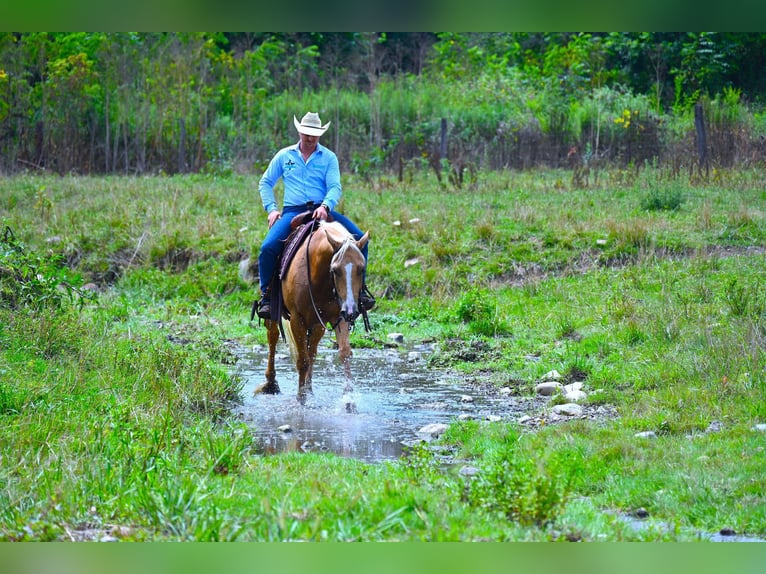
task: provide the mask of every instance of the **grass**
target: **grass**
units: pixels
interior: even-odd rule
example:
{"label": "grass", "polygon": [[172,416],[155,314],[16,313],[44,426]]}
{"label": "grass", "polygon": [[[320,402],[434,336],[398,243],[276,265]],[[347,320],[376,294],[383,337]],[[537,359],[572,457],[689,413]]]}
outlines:
{"label": "grass", "polygon": [[[458,370],[474,381],[509,387],[514,395],[531,396],[538,378],[552,369],[585,382],[591,405],[615,408],[617,420],[580,420],[530,429],[511,423],[455,422],[440,441],[456,455],[458,466],[444,470],[429,448],[417,448],[399,462],[372,465],[332,455],[294,453],[265,457],[254,452],[251,431],[228,414],[242,387],[231,373],[226,341],[265,344],[265,333],[247,322],[254,289],[238,277],[238,260],[256,250],[266,230],[254,178],[171,177],[141,178],[18,177],[0,180],[0,222],[12,230],[16,248],[0,243],[0,540],[353,540],[695,540],[724,528],[766,538],[764,434],[751,429],[766,420],[766,311],[763,266],[766,243],[766,196],[762,172],[719,172],[708,184],[648,170],[631,175],[602,173],[597,187],[569,189],[567,173],[555,172],[481,174],[473,189],[442,188],[425,173],[404,184],[383,176],[367,184],[350,178],[345,181],[345,212],[372,235],[369,281],[380,302],[371,315],[373,333],[354,332],[355,346],[382,346],[389,331],[438,342],[430,365]],[[632,529],[625,518],[641,509],[649,514],[648,528]],[[482,469],[473,479],[457,473],[462,463]],[[678,199],[671,208],[645,203],[651,198]],[[655,438],[636,438],[641,431],[654,431]]]}

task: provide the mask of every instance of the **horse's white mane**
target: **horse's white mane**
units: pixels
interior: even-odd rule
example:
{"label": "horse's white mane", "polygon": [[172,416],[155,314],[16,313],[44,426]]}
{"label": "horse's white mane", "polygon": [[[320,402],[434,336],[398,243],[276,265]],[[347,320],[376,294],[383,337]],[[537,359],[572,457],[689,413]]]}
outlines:
{"label": "horse's white mane", "polygon": [[323,220],[319,222],[321,228],[322,227],[325,228],[328,232],[332,234],[335,239],[339,241],[344,241],[349,238],[354,236],[340,223],[336,221],[328,222]]}

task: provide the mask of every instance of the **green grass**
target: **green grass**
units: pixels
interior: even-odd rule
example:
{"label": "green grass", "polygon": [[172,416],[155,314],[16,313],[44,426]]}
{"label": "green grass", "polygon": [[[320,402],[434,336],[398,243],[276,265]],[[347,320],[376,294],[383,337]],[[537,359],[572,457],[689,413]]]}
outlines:
{"label": "green grass", "polygon": [[[267,457],[256,455],[250,430],[228,414],[241,391],[225,342],[265,343],[265,332],[248,322],[254,289],[238,277],[238,259],[256,251],[267,226],[257,196],[257,177],[87,178],[18,177],[0,180],[0,223],[10,228],[23,251],[0,250],[0,540],[80,540],[108,536],[128,540],[693,540],[724,527],[766,538],[764,434],[751,429],[766,420],[766,192],[761,172],[716,172],[709,183],[691,182],[657,170],[602,174],[592,188],[572,189],[564,172],[482,174],[473,189],[442,188],[427,174],[402,183],[381,175],[369,183],[345,179],[345,212],[372,233],[369,281],[380,302],[371,315],[373,333],[353,332],[356,346],[381,346],[391,330],[438,343],[430,365],[458,370],[470,379],[510,387],[514,396],[532,396],[535,383],[550,369],[586,383],[590,405],[614,408],[618,419],[547,424],[533,430],[512,424],[455,422],[440,441],[455,452],[456,465],[446,470],[429,450],[421,447],[399,462],[372,465],[332,455],[294,453]],[[647,205],[646,197],[661,197],[668,189],[682,199],[673,209]],[[623,518],[641,508],[649,512],[649,527],[635,531]],[[463,463],[482,470],[473,480],[457,473]],[[635,433],[654,430],[656,439],[638,439]],[[714,420],[724,425],[721,432],[706,432]],[[81,288],[89,281],[98,284],[94,294]]]}

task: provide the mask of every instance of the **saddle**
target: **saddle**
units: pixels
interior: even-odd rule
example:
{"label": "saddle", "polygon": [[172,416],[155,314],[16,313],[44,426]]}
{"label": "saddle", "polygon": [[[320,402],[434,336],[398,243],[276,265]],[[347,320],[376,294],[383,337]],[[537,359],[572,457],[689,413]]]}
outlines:
{"label": "saddle", "polygon": [[[319,221],[312,218],[313,210],[308,210],[295,216],[291,220],[291,233],[285,241],[285,245],[279,258],[276,272],[271,281],[271,320],[277,321],[281,318],[290,319],[289,311],[284,307],[281,286],[282,279],[286,276],[287,271],[295,255],[308,236],[318,227]],[[326,221],[332,221],[331,216]]]}

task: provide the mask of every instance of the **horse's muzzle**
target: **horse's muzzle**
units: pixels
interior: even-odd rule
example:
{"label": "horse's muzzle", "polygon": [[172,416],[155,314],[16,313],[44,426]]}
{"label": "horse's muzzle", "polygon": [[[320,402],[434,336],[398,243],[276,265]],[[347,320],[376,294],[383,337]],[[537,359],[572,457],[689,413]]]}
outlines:
{"label": "horse's muzzle", "polygon": [[353,323],[360,314],[359,306],[355,301],[351,304],[344,302],[341,308],[340,314],[340,318],[345,321],[349,323]]}

